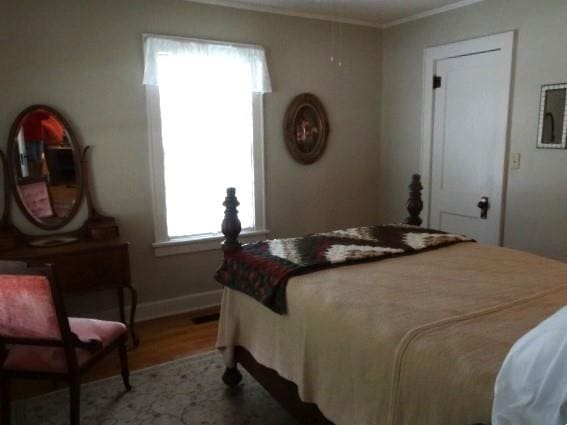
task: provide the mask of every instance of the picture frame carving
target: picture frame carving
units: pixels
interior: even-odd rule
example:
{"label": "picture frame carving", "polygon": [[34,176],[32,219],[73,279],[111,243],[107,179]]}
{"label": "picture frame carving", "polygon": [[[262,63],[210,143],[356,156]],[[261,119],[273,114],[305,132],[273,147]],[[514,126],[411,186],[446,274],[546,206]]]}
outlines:
{"label": "picture frame carving", "polygon": [[303,93],[293,98],[287,108],[284,119],[284,136],[287,148],[292,157],[297,161],[303,164],[311,164],[317,161],[322,155],[326,147],[328,137],[330,130],[328,119],[325,109],[321,101],[314,95],[310,93]]}

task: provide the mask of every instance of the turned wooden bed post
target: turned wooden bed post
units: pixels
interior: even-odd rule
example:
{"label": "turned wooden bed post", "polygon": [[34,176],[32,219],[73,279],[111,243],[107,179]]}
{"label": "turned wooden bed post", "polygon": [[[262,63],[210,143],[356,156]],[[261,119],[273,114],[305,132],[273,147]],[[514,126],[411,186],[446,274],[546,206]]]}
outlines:
{"label": "turned wooden bed post", "polygon": [[[240,249],[241,248],[241,244],[238,239],[241,229],[241,223],[238,217],[238,212],[237,208],[239,205],[235,192],[236,192],[235,188],[227,188],[225,201],[222,203],[225,207],[225,211],[221,229],[225,239],[221,245],[225,258],[231,253]],[[230,387],[235,387],[242,380],[242,376],[237,367],[236,360],[234,366],[230,367],[226,367],[222,377],[223,382]]]}
{"label": "turned wooden bed post", "polygon": [[407,210],[409,215],[403,223],[413,225],[420,226],[422,223],[422,219],[420,218],[420,214],[423,208],[423,202],[421,193],[423,188],[420,178],[420,174],[415,174],[412,176],[412,180],[409,186],[410,191],[409,198],[407,202]]}
{"label": "turned wooden bed post", "polygon": [[227,188],[227,194],[223,204],[226,208],[225,209],[224,217],[221,228],[225,238],[221,245],[224,252],[227,253],[239,249],[241,245],[238,239],[241,229],[241,223],[238,217],[238,212],[237,208],[239,205],[235,192],[236,192],[235,188]]}

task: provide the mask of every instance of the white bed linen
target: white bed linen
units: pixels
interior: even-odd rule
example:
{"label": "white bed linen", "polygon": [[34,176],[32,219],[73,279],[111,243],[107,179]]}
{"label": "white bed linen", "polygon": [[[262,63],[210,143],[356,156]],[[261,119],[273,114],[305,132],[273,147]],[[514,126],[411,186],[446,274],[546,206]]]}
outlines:
{"label": "white bed linen", "polygon": [[564,307],[521,338],[515,343],[505,360],[496,381],[493,414],[493,425],[565,425],[567,421],[567,307]]}
{"label": "white bed linen", "polygon": [[[233,346],[245,347],[260,364],[275,370],[284,378],[297,383],[301,400],[316,403],[325,416],[338,425],[466,425],[490,422],[494,383],[506,355],[517,340],[567,303],[567,264],[508,249],[464,243],[416,255],[325,270],[292,278],[287,287],[288,313],[284,315],[274,313],[252,298],[237,291],[226,289],[223,296],[217,346],[223,353],[228,365],[234,365]],[[543,421],[531,425],[546,425]]]}

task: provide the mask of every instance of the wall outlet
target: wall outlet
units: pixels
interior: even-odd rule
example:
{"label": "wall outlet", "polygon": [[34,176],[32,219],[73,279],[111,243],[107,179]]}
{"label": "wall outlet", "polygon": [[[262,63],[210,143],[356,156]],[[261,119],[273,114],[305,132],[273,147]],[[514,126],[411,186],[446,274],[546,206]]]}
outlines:
{"label": "wall outlet", "polygon": [[520,153],[512,153],[510,157],[510,169],[512,170],[516,170],[520,169],[521,155]]}

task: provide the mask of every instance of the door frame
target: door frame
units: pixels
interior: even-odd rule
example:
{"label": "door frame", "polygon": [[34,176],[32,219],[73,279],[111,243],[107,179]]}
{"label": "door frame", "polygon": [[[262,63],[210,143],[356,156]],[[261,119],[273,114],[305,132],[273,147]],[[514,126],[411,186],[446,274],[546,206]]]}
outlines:
{"label": "door frame", "polygon": [[501,187],[501,209],[499,241],[502,241],[503,220],[505,208],[505,193],[507,174],[508,150],[510,135],[510,122],[512,95],[512,69],[516,30],[452,43],[444,45],[426,48],[424,52],[423,67],[423,90],[421,152],[421,178],[424,189],[422,195],[424,206],[422,215],[425,226],[430,226],[430,205],[433,145],[434,95],[432,84],[434,75],[435,63],[440,60],[500,50],[504,55],[505,66],[510,69],[506,91],[509,95],[508,101],[509,105],[506,124],[505,156],[504,160]]}

